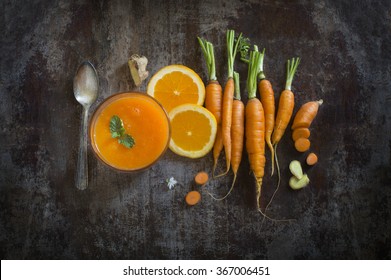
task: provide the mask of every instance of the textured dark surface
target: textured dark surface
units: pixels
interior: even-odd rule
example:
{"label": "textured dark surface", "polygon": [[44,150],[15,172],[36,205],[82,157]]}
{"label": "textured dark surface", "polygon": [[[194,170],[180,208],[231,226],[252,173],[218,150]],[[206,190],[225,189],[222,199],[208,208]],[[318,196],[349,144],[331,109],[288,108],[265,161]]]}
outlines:
{"label": "textured dark surface", "polygon": [[[230,259],[391,259],[391,84],[391,1],[224,1],[142,1],[10,1],[2,0],[0,4],[0,127],[0,255],[2,259]],[[224,202],[213,202],[205,193],[200,204],[191,208],[185,205],[184,196],[193,186],[193,175],[200,170],[211,170],[211,155],[196,161],[182,158],[168,151],[160,162],[147,171],[135,174],[116,173],[101,164],[89,151],[90,186],[86,191],[79,191],[73,186],[80,125],[81,107],[73,97],[72,80],[79,63],[89,59],[97,68],[100,84],[98,103],[115,92],[134,89],[126,63],[131,54],[138,53],[150,58],[148,68],[152,74],[165,65],[179,63],[191,67],[206,80],[206,67],[195,36],[204,36],[215,44],[218,76],[222,82],[226,79],[225,32],[228,27],[243,32],[261,47],[266,47],[265,70],[274,87],[277,97],[284,85],[286,59],[298,55],[303,59],[292,86],[296,94],[296,108],[307,101],[323,98],[325,102],[312,126],[312,150],[319,154],[320,163],[307,171],[311,180],[310,187],[295,193],[286,185],[290,175],[287,166],[291,159],[304,159],[294,148],[288,131],[279,146],[280,163],[282,170],[281,187],[267,213],[275,218],[297,218],[291,223],[266,221],[254,208],[254,184],[245,155],[241,166],[237,185],[233,193]],[[270,161],[263,189],[263,206],[269,200],[277,184],[276,176],[270,177]],[[232,179],[230,175],[207,186],[214,192],[222,194],[228,189]],[[181,183],[173,190],[168,190],[165,180],[172,176]],[[243,85],[246,78],[245,65],[237,63]]]}

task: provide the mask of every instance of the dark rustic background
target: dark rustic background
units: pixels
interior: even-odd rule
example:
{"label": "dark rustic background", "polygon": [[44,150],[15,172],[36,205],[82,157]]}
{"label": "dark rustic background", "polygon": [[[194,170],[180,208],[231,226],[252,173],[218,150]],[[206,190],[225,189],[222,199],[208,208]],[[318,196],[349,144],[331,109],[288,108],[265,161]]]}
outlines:
{"label": "dark rustic background", "polygon": [[[0,5],[0,158],[0,255],[2,259],[318,259],[391,259],[391,135],[391,1],[217,1],[49,1],[45,0],[23,1],[1,0]],[[192,182],[194,174],[201,170],[211,171],[211,155],[195,160],[185,159],[168,151],[160,162],[147,171],[134,174],[117,173],[103,165],[89,152],[90,186],[85,192],[75,189],[74,178],[82,107],[73,98],[72,81],[78,65],[88,59],[97,67],[100,85],[98,103],[115,92],[134,89],[127,66],[127,59],[134,53],[148,56],[151,75],[167,64],[186,64],[206,79],[206,67],[195,36],[201,35],[214,43],[217,58],[217,70],[220,82],[226,79],[225,32],[228,27],[242,32],[261,48],[266,47],[265,70],[274,87],[277,97],[284,85],[286,59],[298,55],[303,59],[293,83],[297,107],[307,101],[323,98],[324,103],[312,127],[312,148],[320,157],[320,163],[307,171],[311,180],[309,188],[294,192],[288,186],[289,172],[286,165],[293,159],[305,159],[294,150],[289,130],[279,146],[282,180],[281,187],[267,213],[274,218],[296,218],[295,223],[265,221],[254,208],[254,184],[245,155],[240,169],[237,186],[231,195],[223,202],[214,202],[203,192],[202,203],[190,208],[184,204],[184,195],[195,186]],[[277,184],[276,176],[271,177],[269,164],[263,190],[263,206],[268,202]],[[207,185],[213,193],[224,194],[233,179],[231,175]],[[168,190],[165,180],[172,176],[181,183],[174,190]],[[241,74],[243,94],[246,75],[245,66],[237,61],[237,69]]]}

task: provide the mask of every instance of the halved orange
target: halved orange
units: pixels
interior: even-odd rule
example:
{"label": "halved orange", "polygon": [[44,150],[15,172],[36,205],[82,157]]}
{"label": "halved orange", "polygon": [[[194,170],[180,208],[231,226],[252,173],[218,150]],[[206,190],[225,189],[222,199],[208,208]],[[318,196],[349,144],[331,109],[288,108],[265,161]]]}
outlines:
{"label": "halved orange", "polygon": [[171,138],[169,148],[175,153],[179,155],[191,158],[199,158],[206,155],[212,148],[215,140],[217,128],[217,123],[214,115],[205,108],[199,105],[191,104],[183,104],[172,109],[169,114],[171,126]]}
{"label": "halved orange", "polygon": [[199,75],[191,69],[183,65],[170,65],[160,69],[150,80],[147,87],[147,93],[152,96],[160,102],[167,112],[170,112],[176,106],[188,103],[201,105],[204,103],[205,95],[205,86]]}

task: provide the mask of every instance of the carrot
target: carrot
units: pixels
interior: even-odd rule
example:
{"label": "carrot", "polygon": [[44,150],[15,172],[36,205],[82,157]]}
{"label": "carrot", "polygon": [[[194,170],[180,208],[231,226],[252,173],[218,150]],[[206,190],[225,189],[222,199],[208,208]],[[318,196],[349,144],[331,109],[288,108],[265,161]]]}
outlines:
{"label": "carrot", "polygon": [[258,84],[258,89],[260,93],[260,98],[264,109],[265,117],[265,139],[269,149],[271,153],[272,167],[271,176],[274,172],[274,150],[273,146],[271,142],[271,136],[274,128],[275,118],[275,103],[274,92],[271,84],[269,80],[267,80],[263,70],[263,62],[265,50],[264,48],[260,56],[260,64],[258,74],[260,80]]}
{"label": "carrot", "polygon": [[308,154],[308,155],[306,159],[306,163],[310,166],[315,165],[318,161],[318,157],[315,153],[312,153]]}
{"label": "carrot", "polygon": [[207,173],[203,171],[197,173],[194,179],[196,184],[199,185],[204,185],[208,182],[209,178],[209,177],[208,173]]}
{"label": "carrot", "polygon": [[278,109],[275,124],[274,130],[272,136],[272,143],[275,147],[281,139],[289,122],[291,118],[294,106],[294,95],[291,90],[291,86],[293,79],[295,73],[299,64],[300,60],[299,58],[293,58],[292,61],[288,60],[287,65],[287,72],[286,85],[283,91],[280,96]]}
{"label": "carrot", "polygon": [[309,138],[310,134],[310,130],[308,128],[304,127],[298,127],[293,130],[292,136],[292,140],[295,141],[299,138]]}
{"label": "carrot", "polygon": [[188,205],[192,206],[198,203],[201,199],[201,194],[197,191],[189,191],[185,197],[185,200]]}
{"label": "carrot", "polygon": [[254,175],[256,180],[256,195],[257,207],[262,213],[260,205],[261,191],[264,174],[264,169],[266,160],[265,155],[265,118],[262,104],[259,99],[256,98],[257,80],[257,71],[260,59],[260,55],[258,51],[251,51],[249,61],[247,83],[248,97],[248,101],[246,105],[245,111],[246,125],[245,123],[246,144],[246,148],[248,155],[250,166],[250,168]]}
{"label": "carrot", "polygon": [[278,162],[277,151],[277,146],[282,137],[283,136],[292,116],[294,105],[294,95],[291,90],[291,86],[293,79],[295,73],[300,62],[300,58],[292,58],[292,61],[290,60],[287,61],[287,72],[285,88],[282,92],[279,99],[279,104],[276,117],[275,124],[272,136],[272,142],[274,149],[275,160],[277,169],[278,176],[278,180],[277,187],[265,209],[265,212],[273,200],[275,195],[279,188],[281,180],[281,176]]}
{"label": "carrot", "polygon": [[296,114],[291,128],[294,129],[301,127],[304,127],[309,128],[312,122],[316,116],[318,111],[319,106],[323,103],[323,99],[319,99],[321,100],[308,102],[302,105]]}
{"label": "carrot", "polygon": [[209,192],[209,194],[212,198],[219,201],[225,199],[232,191],[236,181],[237,175],[238,170],[241,162],[243,149],[244,133],[244,105],[242,101],[241,102],[239,79],[239,74],[234,71],[234,76],[235,92],[232,109],[232,116],[231,139],[232,144],[231,159],[231,164],[232,170],[234,174],[234,178],[230,188],[228,192],[223,197],[217,198]]}
{"label": "carrot", "polygon": [[228,30],[226,38],[227,40],[228,70],[228,76],[227,81],[225,85],[223,96],[222,115],[222,132],[223,142],[226,159],[226,171],[222,175],[227,174],[230,168],[231,152],[232,146],[231,137],[232,115],[232,111],[234,91],[234,83],[233,76],[234,62],[236,55],[238,51],[238,47],[242,39],[242,34],[239,35],[235,42],[235,30]]}
{"label": "carrot", "polygon": [[279,183],[280,181],[280,175],[277,157],[277,145],[281,139],[290,120],[293,112],[294,104],[294,95],[291,90],[291,86],[293,79],[295,73],[300,62],[300,58],[293,58],[292,61],[288,60],[287,63],[287,75],[285,88],[282,92],[280,96],[279,103],[274,129],[272,136],[272,143],[274,147],[275,153],[275,158],[277,166],[277,170],[279,175]]}
{"label": "carrot", "polygon": [[235,94],[233,103],[232,124],[231,134],[232,144],[232,149],[231,164],[234,175],[233,185],[236,179],[238,169],[241,162],[242,156],[244,136],[244,105],[241,100],[239,78],[239,73],[235,72],[234,71]]}
{"label": "carrot", "polygon": [[217,124],[217,131],[216,138],[213,149],[213,157],[214,161],[213,168],[213,177],[217,165],[219,156],[223,148],[221,128],[222,102],[223,96],[222,92],[222,88],[218,81],[216,76],[216,72],[214,52],[214,48],[212,44],[204,39],[197,37],[205,58],[209,74],[208,79],[209,81],[205,91],[205,107],[215,116]]}
{"label": "carrot", "polygon": [[297,151],[302,152],[303,152],[307,151],[310,147],[310,141],[306,138],[298,138],[294,143],[294,145]]}

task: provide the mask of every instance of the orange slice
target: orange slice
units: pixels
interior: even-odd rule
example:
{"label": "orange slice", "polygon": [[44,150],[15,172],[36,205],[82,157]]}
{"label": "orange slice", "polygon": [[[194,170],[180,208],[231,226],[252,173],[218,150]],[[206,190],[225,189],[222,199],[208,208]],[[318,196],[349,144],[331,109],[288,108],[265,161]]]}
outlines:
{"label": "orange slice", "polygon": [[204,103],[205,95],[205,86],[198,74],[188,67],[181,65],[170,65],[160,69],[150,80],[147,87],[147,93],[152,96],[160,102],[167,112],[170,112],[176,106],[188,103],[201,105]]}
{"label": "orange slice", "polygon": [[169,115],[171,126],[171,137],[169,147],[173,152],[179,155],[191,158],[199,158],[206,155],[212,148],[215,140],[217,128],[217,123],[214,115],[205,108],[199,105],[191,104],[184,104],[176,107],[170,111]]}

